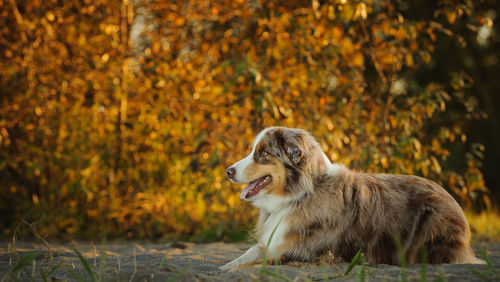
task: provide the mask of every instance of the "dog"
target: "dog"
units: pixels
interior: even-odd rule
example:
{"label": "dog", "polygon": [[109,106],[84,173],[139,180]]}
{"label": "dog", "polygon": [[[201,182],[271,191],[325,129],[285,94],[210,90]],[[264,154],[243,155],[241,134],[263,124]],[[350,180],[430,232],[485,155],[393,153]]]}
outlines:
{"label": "dog", "polygon": [[331,162],[311,135],[304,130],[281,127],[270,127],[260,132],[255,138],[251,152],[248,156],[229,167],[225,172],[232,183],[249,183],[241,192],[240,198],[261,209],[255,231],[258,242],[239,257],[221,267],[222,270],[228,270],[257,261],[265,252],[268,259],[283,261],[297,261],[316,262],[325,255],[332,255],[336,261],[350,261],[360,249],[369,264],[383,264],[401,265],[401,250],[406,264],[420,263],[424,251],[427,256],[427,262],[432,264],[485,263],[475,256],[470,246],[470,230],[462,209],[450,194],[435,182],[417,176],[361,173],[350,170],[345,166]]}

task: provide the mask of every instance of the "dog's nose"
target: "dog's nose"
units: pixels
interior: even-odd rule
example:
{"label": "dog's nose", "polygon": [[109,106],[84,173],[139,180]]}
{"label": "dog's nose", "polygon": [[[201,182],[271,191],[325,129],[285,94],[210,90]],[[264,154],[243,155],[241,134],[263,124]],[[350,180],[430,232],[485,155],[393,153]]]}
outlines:
{"label": "dog's nose", "polygon": [[230,178],[234,177],[236,170],[235,172],[235,168],[231,167],[227,169],[226,172],[228,177]]}

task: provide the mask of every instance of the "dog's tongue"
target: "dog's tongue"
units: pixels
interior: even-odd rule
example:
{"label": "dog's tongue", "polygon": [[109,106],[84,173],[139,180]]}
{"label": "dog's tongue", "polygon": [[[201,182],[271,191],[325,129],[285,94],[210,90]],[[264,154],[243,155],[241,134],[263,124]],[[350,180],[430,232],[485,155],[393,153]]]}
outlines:
{"label": "dog's tongue", "polygon": [[260,179],[257,179],[249,184],[249,185],[244,188],[240,195],[240,199],[245,200],[247,196],[250,191],[256,187],[259,182]]}

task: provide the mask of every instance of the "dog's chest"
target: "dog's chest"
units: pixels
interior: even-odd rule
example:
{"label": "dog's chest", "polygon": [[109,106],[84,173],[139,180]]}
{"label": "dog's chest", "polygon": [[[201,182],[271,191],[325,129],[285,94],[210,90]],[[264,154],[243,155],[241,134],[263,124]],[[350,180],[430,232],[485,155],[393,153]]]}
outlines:
{"label": "dog's chest", "polygon": [[267,218],[263,224],[262,232],[260,238],[261,243],[265,245],[268,248],[273,248],[279,246],[284,242],[284,238],[287,232],[289,227],[287,223],[286,218],[289,213],[289,209],[284,209],[276,213],[273,213]]}

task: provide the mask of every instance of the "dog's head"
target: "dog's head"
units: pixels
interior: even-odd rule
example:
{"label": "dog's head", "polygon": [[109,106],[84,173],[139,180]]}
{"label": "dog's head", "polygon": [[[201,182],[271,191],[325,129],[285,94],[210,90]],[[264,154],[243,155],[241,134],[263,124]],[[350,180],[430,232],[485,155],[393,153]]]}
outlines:
{"label": "dog's head", "polygon": [[230,180],[235,183],[249,183],[241,193],[240,198],[251,202],[261,208],[268,206],[269,201],[288,199],[294,199],[313,189],[313,178],[323,174],[331,163],[322,151],[319,145],[310,134],[303,130],[280,127],[272,127],[264,130],[258,134],[254,141],[251,153],[246,157],[229,167],[226,172]]}

